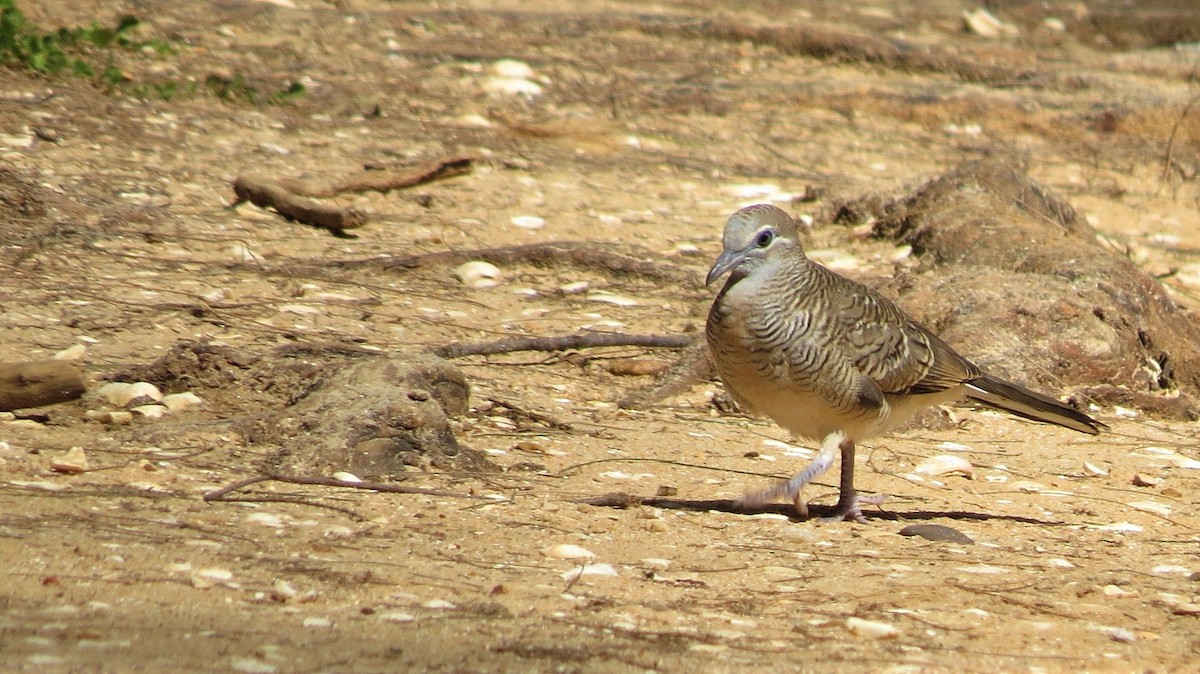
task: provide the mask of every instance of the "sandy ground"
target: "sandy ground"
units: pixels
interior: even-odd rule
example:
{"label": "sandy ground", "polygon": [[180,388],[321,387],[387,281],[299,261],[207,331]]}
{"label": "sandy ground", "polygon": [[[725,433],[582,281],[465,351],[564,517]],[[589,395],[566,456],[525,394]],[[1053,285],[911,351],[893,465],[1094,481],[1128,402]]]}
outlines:
{"label": "sandy ground", "polygon": [[[969,158],[1010,156],[1087,216],[1105,239],[1163,282],[1177,302],[1195,308],[1200,290],[1196,58],[1185,2],[1122,15],[1108,2],[994,3],[1019,36],[994,41],[962,31],[963,3],[686,2],[470,3],[431,6],[401,2],[70,2],[50,0],[23,9],[47,28],[138,14],[141,36],[179,44],[173,56],[117,55],[132,81],[240,76],[264,93],[302,80],[308,93],[280,106],[198,95],[166,101],[106,93],[81,80],[48,80],[0,69],[0,204],[4,227],[0,361],[38,360],[81,343],[91,390],[82,400],[20,413],[0,423],[0,670],[33,672],[527,672],[1200,672],[1196,424],[1108,406],[1095,412],[1113,431],[1095,438],[964,407],[947,412],[954,422],[884,437],[860,451],[859,488],[891,496],[866,524],[804,522],[780,509],[740,514],[718,504],[801,468],[808,453],[769,422],[716,411],[708,381],[646,410],[619,410],[614,401],[651,379],[612,373],[620,358],[670,362],[675,351],[624,348],[457,358],[472,387],[471,411],[451,421],[457,439],[505,470],[481,474],[414,466],[395,484],[439,491],[436,496],[264,482],[237,493],[276,500],[206,503],[202,495],[260,473],[280,448],[246,430],[265,413],[286,415],[304,377],[334,373],[363,356],[330,356],[332,347],[398,353],[446,343],[593,330],[672,335],[698,330],[712,295],[697,281],[717,254],[723,218],[743,204],[767,199],[812,216],[837,196],[904,192]],[[331,203],[368,212],[372,222],[343,239],[247,204],[230,211],[231,180],[242,173],[319,180],[464,155],[478,159],[469,174],[400,191],[341,195]],[[252,367],[198,368],[180,381],[204,402],[188,410],[118,426],[87,419],[86,411],[110,409],[95,389],[121,372],[138,371],[186,341],[275,356]],[[578,264],[503,264],[498,286],[466,289],[447,264],[392,267],[363,260],[560,240],[593,242],[696,278],[670,282]],[[942,56],[928,62],[807,55],[752,29],[780,27],[893,39]],[[879,278],[904,260],[903,249],[818,220],[808,247],[850,275]],[[680,503],[611,508],[578,502],[612,492],[673,495]],[[970,460],[974,475],[912,476],[926,457],[949,454]],[[973,543],[939,542],[897,534],[910,523],[952,526]],[[81,446],[90,468],[79,475],[52,471],[51,462]],[[498,60],[514,58],[533,69],[526,79],[496,79]],[[827,505],[836,497],[828,475],[809,495]],[[574,545],[595,558],[569,558]]]}

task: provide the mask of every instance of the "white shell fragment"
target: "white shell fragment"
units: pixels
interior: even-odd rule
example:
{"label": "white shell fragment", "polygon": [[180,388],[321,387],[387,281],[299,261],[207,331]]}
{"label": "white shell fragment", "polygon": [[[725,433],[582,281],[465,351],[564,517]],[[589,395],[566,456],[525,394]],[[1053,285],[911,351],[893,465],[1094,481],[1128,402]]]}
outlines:
{"label": "white shell fragment", "polygon": [[224,584],[230,582],[233,577],[233,573],[225,569],[215,568],[205,568],[194,571],[190,577],[193,587],[200,589],[206,589],[219,584]]}
{"label": "white shell fragment", "polygon": [[526,63],[513,59],[502,59],[492,63],[490,69],[493,74],[499,77],[506,77],[533,80],[536,76],[535,71]]}
{"label": "white shell fragment", "polygon": [[881,622],[862,619],[855,617],[851,617],[846,620],[846,626],[852,634],[862,637],[879,639],[884,638],[893,638],[899,635],[899,629],[891,624]]}
{"label": "white shell fragment", "polygon": [[363,480],[358,476],[348,472],[340,471],[332,475],[333,479],[343,482],[350,483],[361,483]]}
{"label": "white shell fragment", "polygon": [[920,475],[935,476],[958,473],[973,480],[974,474],[974,467],[967,459],[956,455],[943,454],[930,457],[919,463],[913,472]]}
{"label": "white shell fragment", "polygon": [[161,402],[170,412],[181,412],[198,405],[202,404],[203,400],[193,393],[189,391],[180,393],[170,394],[163,396]]}
{"label": "white shell fragment", "polygon": [[557,544],[545,548],[541,551],[543,556],[551,558],[566,559],[592,559],[596,557],[595,553],[580,546],[571,544]]}
{"label": "white shell fragment", "polygon": [[578,579],[583,576],[599,576],[616,577],[618,574],[614,567],[606,563],[590,563],[573,568],[559,575],[566,581],[573,581]]}
{"label": "white shell fragment", "polygon": [[618,306],[627,307],[638,306],[639,302],[631,298],[604,291],[596,291],[588,294],[587,299],[590,301],[606,303]]}
{"label": "white shell fragment", "polygon": [[1016,26],[1004,23],[985,9],[979,8],[972,12],[963,12],[963,18],[965,26],[968,31],[985,38],[994,39],[1004,37],[1016,37],[1020,32]]}
{"label": "white shell fragment", "polygon": [[75,361],[80,360],[86,355],[87,349],[84,344],[76,344],[58,352],[52,357],[55,360],[60,360]]}
{"label": "white shell fragment", "polygon": [[143,405],[132,408],[131,412],[142,415],[148,419],[157,419],[161,418],[168,412],[168,408],[162,405],[151,404],[149,405]]}
{"label": "white shell fragment", "polygon": [[1165,517],[1171,515],[1171,509],[1168,505],[1152,501],[1137,501],[1133,502],[1129,502],[1128,506],[1135,509],[1160,515]]}
{"label": "white shell fragment", "polygon": [[125,410],[112,411],[96,410],[88,410],[84,413],[86,419],[103,423],[115,425],[125,425],[131,423],[133,418],[133,413]]}
{"label": "white shell fragment", "polygon": [[469,288],[478,289],[486,289],[500,284],[501,272],[495,265],[484,261],[475,260],[466,262],[454,269],[453,275],[461,282]]}
{"label": "white shell fragment", "polygon": [[1089,462],[1084,462],[1084,470],[1090,475],[1100,477],[1106,476],[1109,474],[1108,470]]}
{"label": "white shell fragment", "polygon": [[84,450],[80,446],[75,446],[61,456],[51,459],[50,464],[51,469],[57,472],[75,474],[86,472],[88,469],[88,462]]}
{"label": "white shell fragment", "polygon": [[113,405],[119,407],[125,407],[130,403],[139,399],[146,399],[158,402],[163,399],[163,395],[155,385],[145,382],[129,383],[125,382],[112,382],[101,386],[96,393]]}
{"label": "white shell fragment", "polygon": [[542,229],[545,225],[545,221],[542,217],[522,215],[520,216],[513,216],[509,221],[515,226],[526,229]]}

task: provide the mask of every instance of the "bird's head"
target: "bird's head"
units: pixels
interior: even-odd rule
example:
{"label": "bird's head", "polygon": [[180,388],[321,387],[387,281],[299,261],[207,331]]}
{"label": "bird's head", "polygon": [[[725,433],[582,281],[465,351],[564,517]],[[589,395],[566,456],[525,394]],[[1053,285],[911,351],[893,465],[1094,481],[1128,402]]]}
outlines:
{"label": "bird's head", "polygon": [[777,259],[788,251],[802,251],[797,222],[780,208],[767,204],[757,204],[740,209],[729,218],[723,232],[723,250],[706,276],[706,285],[710,285],[726,273],[739,267],[748,272],[768,261]]}

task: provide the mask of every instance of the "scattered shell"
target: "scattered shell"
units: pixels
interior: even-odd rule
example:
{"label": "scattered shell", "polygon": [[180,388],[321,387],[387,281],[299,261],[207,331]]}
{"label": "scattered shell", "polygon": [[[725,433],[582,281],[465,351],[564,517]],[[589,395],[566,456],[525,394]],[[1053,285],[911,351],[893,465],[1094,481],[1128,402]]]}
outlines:
{"label": "scattered shell", "polygon": [[1164,481],[1160,478],[1148,476],[1138,473],[1132,477],[1131,482],[1134,486],[1147,487],[1154,487],[1159,485]]}
{"label": "scattered shell", "polygon": [[81,344],[76,344],[58,352],[52,357],[55,360],[62,360],[73,361],[82,359],[86,355],[87,349],[85,345]]}
{"label": "scattered shell", "polygon": [[484,91],[494,96],[522,96],[528,98],[533,98],[541,96],[541,85],[535,82],[531,82],[527,79],[512,77],[489,77],[484,79]]}
{"label": "scattered shell", "polygon": [[170,412],[181,412],[192,407],[202,404],[203,400],[193,393],[189,391],[180,393],[170,394],[163,396],[161,402]]}
{"label": "scattered shell", "polygon": [[960,456],[944,454],[927,458],[919,464],[913,471],[918,474],[932,476],[938,476],[955,473],[962,474],[970,479],[974,478],[974,467],[968,460]]}
{"label": "scattered shell", "polygon": [[343,471],[339,471],[332,475],[333,479],[343,482],[352,483],[361,483],[363,480],[357,476],[351,473]]}
{"label": "scattered shell", "polygon": [[970,447],[966,445],[959,443],[946,441],[939,444],[937,448],[949,451],[969,451]]}
{"label": "scattered shell", "polygon": [[148,419],[158,419],[162,417],[169,411],[166,406],[154,404],[142,405],[132,408],[129,412],[140,414]]}
{"label": "scattered shell", "polygon": [[453,275],[469,288],[482,289],[493,287],[500,283],[501,273],[498,267],[485,261],[474,260],[462,264],[453,270]]}
{"label": "scattered shell", "polygon": [[1110,584],[1105,586],[1102,588],[1102,592],[1106,597],[1121,598],[1128,598],[1137,597],[1141,594],[1135,590],[1127,590],[1116,585]]}
{"label": "scattered shell", "polygon": [[69,490],[69,485],[46,481],[32,481],[14,480],[6,483],[13,486],[55,492]]}
{"label": "scattered shell", "polygon": [[543,556],[562,559],[592,559],[596,557],[595,553],[580,546],[571,544],[558,544],[544,548],[541,552]]}
{"label": "scattered shell", "polygon": [[1093,476],[1107,476],[1110,472],[1103,468],[1089,462],[1084,462],[1084,468],[1086,473]]}
{"label": "scattered shell", "polygon": [[588,281],[579,281],[577,282],[568,283],[559,287],[559,291],[565,294],[579,294],[587,291],[590,285]]}
{"label": "scattered shell", "polygon": [[1172,613],[1176,615],[1200,615],[1200,603],[1190,602],[1172,606]]}
{"label": "scattered shell", "polygon": [[898,533],[903,536],[918,536],[933,541],[940,541],[964,544],[974,544],[973,539],[961,532],[948,526],[936,524],[917,524],[904,527]]}
{"label": "scattered shell", "polygon": [[1128,629],[1117,627],[1107,628],[1107,635],[1114,641],[1121,643],[1134,643],[1137,639],[1136,635]]}
{"label": "scattered shell", "polygon": [[589,563],[574,568],[560,574],[563,579],[567,581],[573,581],[583,576],[599,576],[616,577],[618,574],[614,567],[606,563]]}
{"label": "scattered shell", "polygon": [[1126,522],[1118,522],[1106,525],[1096,525],[1091,527],[1097,530],[1123,533],[1141,533],[1145,528],[1135,524]]}
{"label": "scattered shell", "polygon": [[133,413],[125,410],[112,411],[98,410],[88,410],[84,413],[86,419],[114,425],[123,425],[132,423]]}
{"label": "scattered shell", "polygon": [[82,447],[76,446],[61,456],[51,459],[50,464],[50,468],[56,472],[76,474],[88,471],[88,462],[86,456]]}
{"label": "scattered shell", "polygon": [[233,576],[232,572],[225,569],[217,568],[206,568],[196,570],[190,574],[191,584],[198,589],[206,589],[219,584],[225,584],[232,580]]}
{"label": "scattered shell", "polygon": [[1163,564],[1152,567],[1151,573],[1158,574],[1177,574],[1190,575],[1192,572],[1190,568],[1179,565],[1173,565]]}
{"label": "scattered shell", "polygon": [[140,399],[159,401],[163,400],[163,395],[156,386],[147,382],[128,383],[124,382],[111,382],[102,386],[97,390],[97,394],[117,407],[125,407],[133,401]]}
{"label": "scattered shell", "polygon": [[312,616],[308,616],[302,622],[302,626],[306,628],[327,628],[332,626],[333,624],[332,620],[324,617]]}
{"label": "scattered shell", "polygon": [[276,599],[285,600],[295,598],[299,593],[291,583],[282,579],[276,579],[272,585],[272,594]]}
{"label": "scattered shell", "polygon": [[675,252],[682,256],[700,256],[702,252],[699,247],[694,244],[688,243],[680,243],[675,246]]}
{"label": "scattered shell", "polygon": [[1137,510],[1154,513],[1165,517],[1171,515],[1171,508],[1167,505],[1151,501],[1138,501],[1134,502],[1128,502],[1128,506]]}
{"label": "scattered shell", "polygon": [[893,638],[899,635],[899,629],[890,624],[876,621],[865,620],[855,617],[851,617],[846,620],[846,625],[852,634],[862,637],[871,638]]}
{"label": "scattered shell", "polygon": [[465,114],[455,118],[454,123],[460,126],[478,128],[490,128],[493,126],[490,120],[478,114]]}
{"label": "scattered shell", "polygon": [[595,291],[587,295],[587,299],[590,301],[607,303],[617,306],[627,307],[638,306],[639,302],[637,300],[605,291]]}
{"label": "scattered shell", "polygon": [[1075,565],[1068,560],[1061,558],[1050,558],[1046,560],[1046,564],[1054,568],[1075,568]]}
{"label": "scattered shell", "polygon": [[545,225],[545,221],[543,218],[536,216],[513,216],[510,220],[511,224],[518,227],[526,229],[542,229]]}
{"label": "scattered shell", "polygon": [[394,611],[390,612],[379,614],[380,619],[388,622],[401,623],[406,623],[415,621],[416,617],[412,614],[400,611]]}
{"label": "scattered shell", "polygon": [[449,601],[441,599],[432,599],[426,601],[421,604],[422,607],[427,609],[444,610],[452,610],[457,608],[457,605]]}
{"label": "scattered shell", "polygon": [[985,9],[980,8],[972,12],[963,12],[964,23],[967,30],[981,37],[993,39],[1004,37],[1016,37],[1020,32],[1017,27],[1001,21]]}
{"label": "scattered shell", "polygon": [[986,575],[992,575],[1009,573],[1011,569],[994,565],[982,564],[974,564],[974,565],[955,567],[955,571]]}
{"label": "scattered shell", "polygon": [[532,67],[525,63],[514,59],[502,59],[492,63],[490,66],[491,73],[499,77],[503,77],[532,80],[536,78],[536,74]]}
{"label": "scattered shell", "polygon": [[278,515],[260,512],[249,514],[244,520],[246,523],[259,524],[271,527],[278,528],[283,527],[284,523]]}
{"label": "scattered shell", "polygon": [[277,666],[252,657],[240,657],[236,656],[231,658],[230,668],[234,671],[246,674],[272,674],[277,671]]}

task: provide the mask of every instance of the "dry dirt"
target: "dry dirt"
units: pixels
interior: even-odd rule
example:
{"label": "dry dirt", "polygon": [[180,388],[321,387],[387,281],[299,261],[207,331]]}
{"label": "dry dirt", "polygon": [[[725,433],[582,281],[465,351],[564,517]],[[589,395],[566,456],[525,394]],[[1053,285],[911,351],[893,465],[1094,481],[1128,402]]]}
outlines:
{"label": "dry dirt", "polygon": [[[118,55],[133,81],[241,76],[264,93],[301,79],[308,93],[284,105],[255,105],[202,95],[166,102],[105,93],[80,80],[45,80],[0,69],[2,280],[0,361],[37,360],[81,343],[91,391],[83,400],[25,412],[0,423],[0,670],[36,672],[543,672],[1200,672],[1200,574],[1196,423],[1103,404],[1095,412],[1113,431],[1095,438],[964,407],[946,411],[944,422],[875,441],[860,453],[859,487],[891,496],[865,525],[789,519],[782,508],[751,514],[730,510],[729,499],[799,469],[804,460],[772,423],[716,411],[710,382],[644,410],[620,410],[613,402],[651,378],[613,375],[616,359],[673,360],[673,351],[624,348],[457,358],[472,387],[471,409],[450,422],[457,440],[505,470],[468,472],[453,463],[412,461],[390,484],[440,493],[383,493],[315,485],[260,483],[234,493],[260,501],[205,502],[204,495],[277,465],[279,450],[322,435],[320,418],[294,423],[288,408],[322,378],[373,357],[453,342],[592,330],[671,335],[697,330],[711,295],[698,281],[717,252],[723,218],[742,204],[771,197],[818,219],[808,244],[814,256],[863,279],[922,272],[897,244],[869,238],[870,221],[826,225],[830,203],[867,194],[901,194],[971,158],[1010,158],[1088,217],[1103,243],[1161,279],[1177,303],[1200,307],[1200,115],[1194,78],[1200,35],[1191,3],[993,2],[990,7],[1021,34],[993,41],[962,31],[963,2],[572,2],[316,2],[19,2],[44,27],[142,17],[141,35],[179,44],[174,56]],[[461,155],[479,158],[472,173],[402,191],[341,196],[333,202],[366,210],[372,222],[342,239],[250,205],[226,210],[238,174],[319,179]],[[553,259],[503,264],[499,286],[467,290],[444,263],[388,266],[388,260],[424,253],[580,239],[687,273],[656,278]],[[181,344],[226,354],[171,371],[167,392],[194,391],[201,407],[121,426],[85,419],[102,381],[149,367]],[[528,63],[541,95],[488,93],[493,64],[504,58]],[[925,457],[950,453],[970,459],[975,477],[906,478]],[[582,545],[614,573],[571,576],[581,562],[542,553],[559,544]],[[897,535],[908,523],[946,524],[975,540],[967,545]],[[679,500],[620,508],[578,502],[611,492]],[[89,458],[87,473],[54,473],[50,462],[78,445]],[[979,326],[1019,344],[1019,323]],[[828,505],[835,493],[828,475],[808,495]],[[861,619],[895,628],[889,636],[852,629]],[[522,215],[545,219],[537,230],[513,224]]]}

